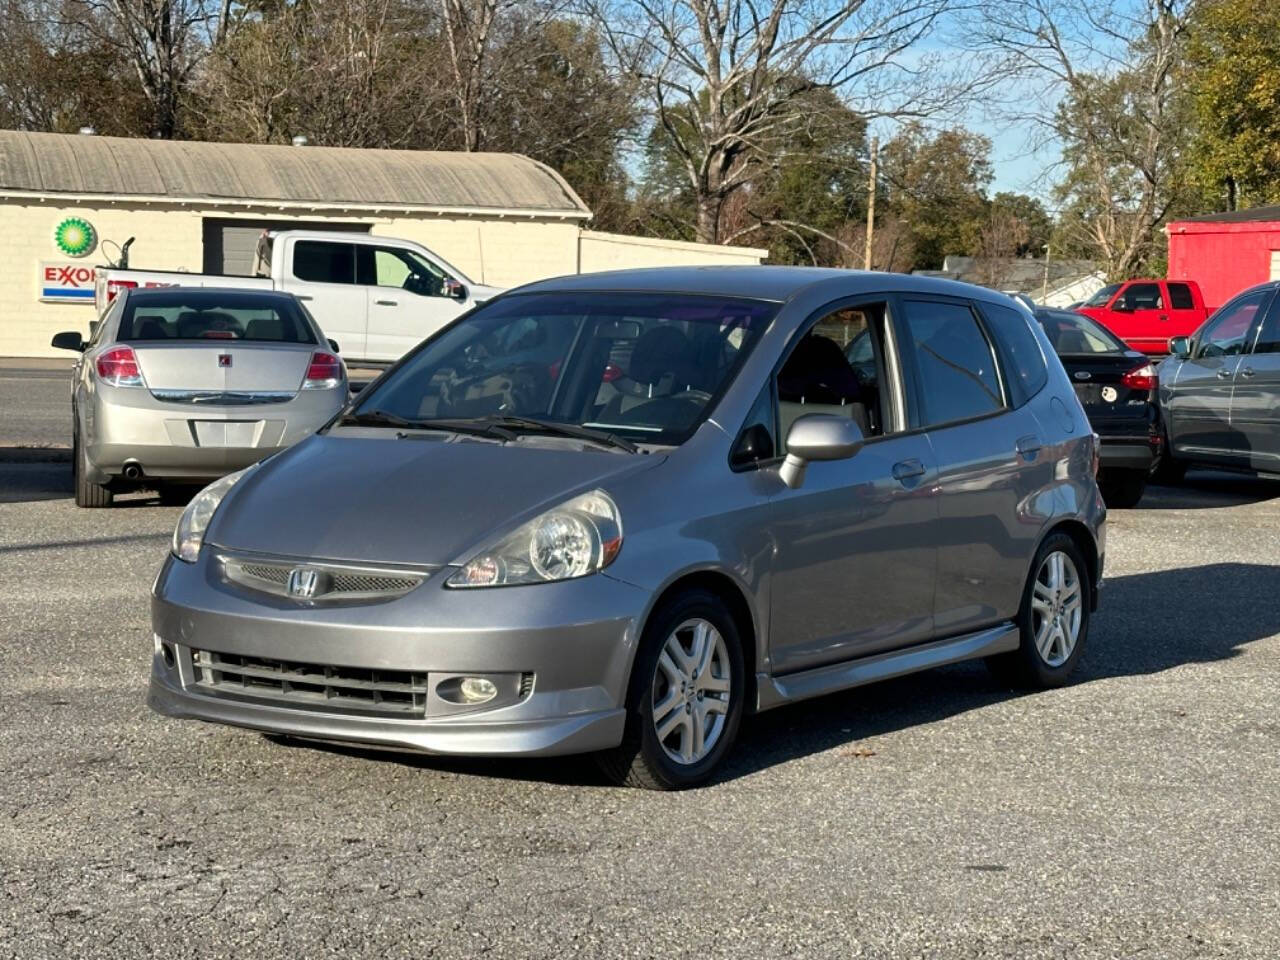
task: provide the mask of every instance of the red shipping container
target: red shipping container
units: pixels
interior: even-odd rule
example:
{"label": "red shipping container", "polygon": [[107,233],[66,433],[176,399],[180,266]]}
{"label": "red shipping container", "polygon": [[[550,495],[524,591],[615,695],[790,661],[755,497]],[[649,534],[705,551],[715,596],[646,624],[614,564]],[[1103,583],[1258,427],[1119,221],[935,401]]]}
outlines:
{"label": "red shipping container", "polygon": [[1280,280],[1280,205],[1210,215],[1171,222],[1165,227],[1169,240],[1168,279],[1193,280],[1200,285],[1207,308],[1215,309],[1246,288],[1270,280]]}

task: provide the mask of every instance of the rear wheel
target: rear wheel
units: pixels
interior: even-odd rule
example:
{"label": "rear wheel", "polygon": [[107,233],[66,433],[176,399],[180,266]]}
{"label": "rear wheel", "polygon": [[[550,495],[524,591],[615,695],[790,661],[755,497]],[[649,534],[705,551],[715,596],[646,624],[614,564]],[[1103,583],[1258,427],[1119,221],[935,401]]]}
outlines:
{"label": "rear wheel", "polygon": [[1168,451],[1167,442],[1165,448],[1166,452],[1157,463],[1151,474],[1151,482],[1162,485],[1177,485],[1183,482],[1188,466],[1186,462],[1174,458]]}
{"label": "rear wheel", "polygon": [[1067,682],[1082,654],[1088,631],[1092,596],[1088,568],[1074,540],[1064,533],[1054,533],[1047,538],[1037,553],[1025,588],[1017,622],[1021,638],[1018,650],[988,658],[986,662],[997,679],[1012,686],[1042,689],[1062,686]]}
{"label": "rear wheel", "polygon": [[77,506],[89,508],[99,508],[112,506],[114,499],[113,492],[103,485],[87,480],[88,462],[80,440],[78,426],[73,431],[73,446],[72,457],[75,500]]}
{"label": "rear wheel", "polygon": [[622,745],[597,756],[602,770],[616,783],[659,790],[680,789],[707,781],[734,743],[741,720],[745,687],[744,662],[738,632],[732,616],[719,598],[705,590],[691,590],[664,604],[649,620],[634,665],[628,698],[626,728]]}
{"label": "rear wheel", "polygon": [[1099,488],[1108,507],[1115,508],[1130,508],[1136,506],[1142,498],[1147,482],[1147,470],[1111,470],[1103,472],[1099,479]]}

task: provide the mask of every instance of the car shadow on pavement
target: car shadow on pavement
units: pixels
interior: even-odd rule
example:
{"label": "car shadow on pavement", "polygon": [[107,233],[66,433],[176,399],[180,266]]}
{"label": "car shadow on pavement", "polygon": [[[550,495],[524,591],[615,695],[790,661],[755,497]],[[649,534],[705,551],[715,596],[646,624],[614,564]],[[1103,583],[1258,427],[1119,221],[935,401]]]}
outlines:
{"label": "car shadow on pavement", "polygon": [[70,469],[67,464],[52,462],[6,462],[3,457],[4,448],[0,448],[0,503],[36,502],[71,498],[73,492]]}
{"label": "car shadow on pavement", "polygon": [[1178,486],[1150,483],[1136,510],[1165,509],[1198,509],[1237,506],[1266,501],[1280,496],[1280,479],[1223,471],[1189,470],[1185,479]]}
{"label": "car shadow on pavement", "polygon": [[[1109,578],[1103,590],[1101,608],[1092,621],[1088,646],[1072,683],[1081,684],[1117,677],[1153,674],[1186,664],[1218,661],[1234,657],[1244,645],[1280,633],[1280,593],[1263,588],[1277,579],[1280,569],[1270,565],[1226,563]],[[999,685],[980,663],[963,663],[849,690],[746,718],[738,741],[716,782],[736,779],[819,752],[844,748],[852,758],[872,755],[859,741],[909,728],[920,727],[1016,697],[1036,696]],[[297,741],[298,745],[454,774],[541,781],[556,784],[586,786],[607,783],[588,757],[540,759],[445,758]]]}

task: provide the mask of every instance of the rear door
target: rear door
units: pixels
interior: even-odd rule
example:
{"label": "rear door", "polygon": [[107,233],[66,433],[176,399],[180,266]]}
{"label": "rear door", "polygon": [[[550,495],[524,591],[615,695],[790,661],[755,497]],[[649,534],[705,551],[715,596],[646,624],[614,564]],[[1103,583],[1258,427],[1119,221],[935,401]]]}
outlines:
{"label": "rear door", "polygon": [[1166,302],[1167,328],[1167,337],[1188,336],[1205,320],[1202,308],[1197,308],[1195,297],[1189,284],[1178,281],[1169,281],[1165,284],[1167,295]]}
{"label": "rear door", "polygon": [[1257,322],[1272,298],[1272,290],[1266,289],[1247,292],[1218,310],[1192,341],[1191,356],[1178,364],[1172,383],[1161,387],[1162,403],[1170,444],[1174,453],[1190,458],[1236,462],[1247,453],[1241,438],[1232,425],[1232,397],[1238,369]]}
{"label": "rear door", "polygon": [[1252,351],[1243,356],[1236,374],[1232,403],[1231,424],[1250,460],[1250,468],[1280,474],[1280,296],[1275,296],[1252,342]]}
{"label": "rear door", "polygon": [[326,337],[335,340],[344,354],[353,358],[367,358],[367,290],[357,284],[357,266],[356,244],[322,239],[289,238],[281,286],[304,301]]}

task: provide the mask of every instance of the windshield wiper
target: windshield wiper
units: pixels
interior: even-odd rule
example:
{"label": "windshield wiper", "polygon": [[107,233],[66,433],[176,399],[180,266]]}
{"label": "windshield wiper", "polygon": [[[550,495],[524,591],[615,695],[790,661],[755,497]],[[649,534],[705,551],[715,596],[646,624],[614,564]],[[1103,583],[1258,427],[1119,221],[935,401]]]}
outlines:
{"label": "windshield wiper", "polygon": [[[462,419],[409,419],[380,409],[348,415],[339,422],[343,425],[378,426],[396,427],[405,430],[420,430],[449,432],[500,439],[504,441],[513,441],[517,436],[509,430],[504,430],[500,424],[483,421]],[[401,433],[400,437],[413,436]]]}
{"label": "windshield wiper", "polygon": [[573,424],[525,416],[495,415],[479,419],[479,421],[514,430],[531,430],[549,434],[583,440],[624,450],[629,453],[638,453],[639,449],[634,443],[613,433]]}

